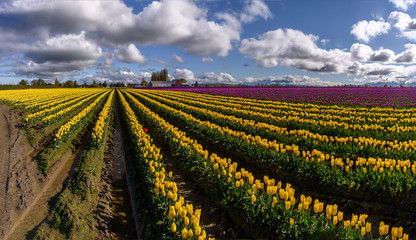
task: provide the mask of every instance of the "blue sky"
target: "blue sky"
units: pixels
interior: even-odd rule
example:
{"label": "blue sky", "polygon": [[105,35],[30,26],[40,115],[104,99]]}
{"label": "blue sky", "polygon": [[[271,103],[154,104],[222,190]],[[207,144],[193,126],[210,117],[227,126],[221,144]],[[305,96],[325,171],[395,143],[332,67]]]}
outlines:
{"label": "blue sky", "polygon": [[137,83],[143,79],[149,80],[151,72],[167,68],[171,78],[186,78],[189,82],[210,83],[275,83],[296,85],[379,84],[395,84],[414,85],[416,81],[416,0],[258,0],[164,0],[158,1],[136,0],[64,0],[3,0],[0,4],[0,84],[16,83],[23,79],[31,80],[39,77],[52,82],[56,77],[61,81],[72,79],[81,82],[116,82]]}

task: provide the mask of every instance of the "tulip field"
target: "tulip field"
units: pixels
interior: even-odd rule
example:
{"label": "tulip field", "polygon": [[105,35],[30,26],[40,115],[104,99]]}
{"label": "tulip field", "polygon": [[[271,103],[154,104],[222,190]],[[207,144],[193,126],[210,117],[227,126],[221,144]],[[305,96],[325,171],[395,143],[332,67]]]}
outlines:
{"label": "tulip field", "polygon": [[[83,139],[93,148],[102,148],[108,136],[110,117],[118,117],[123,127],[126,155],[130,156],[135,188],[140,190],[140,213],[145,237],[153,239],[207,239],[212,236],[203,220],[206,213],[197,207],[182,193],[174,171],[168,171],[167,166],[173,165],[200,189],[196,194],[202,194],[230,215],[233,222],[242,229],[246,238],[257,239],[416,239],[416,102],[414,89],[348,88],[196,88],[153,89],[149,88],[24,90],[1,91],[0,102],[24,113],[23,124],[35,144],[44,144],[46,149],[37,160],[41,171],[46,175],[57,161],[51,156],[75,139]],[[45,137],[36,137],[36,131],[41,131]],[[119,114],[110,114],[115,108]]]}

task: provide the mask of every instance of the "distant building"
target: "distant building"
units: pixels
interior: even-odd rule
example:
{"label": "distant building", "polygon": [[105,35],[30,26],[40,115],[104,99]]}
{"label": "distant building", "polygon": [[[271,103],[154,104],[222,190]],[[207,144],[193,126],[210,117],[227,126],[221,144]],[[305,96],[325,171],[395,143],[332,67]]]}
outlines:
{"label": "distant building", "polygon": [[182,82],[180,80],[176,79],[177,80],[172,80],[171,82],[172,86],[182,86]]}
{"label": "distant building", "polygon": [[172,85],[171,81],[151,81],[149,84],[150,87],[172,87]]}

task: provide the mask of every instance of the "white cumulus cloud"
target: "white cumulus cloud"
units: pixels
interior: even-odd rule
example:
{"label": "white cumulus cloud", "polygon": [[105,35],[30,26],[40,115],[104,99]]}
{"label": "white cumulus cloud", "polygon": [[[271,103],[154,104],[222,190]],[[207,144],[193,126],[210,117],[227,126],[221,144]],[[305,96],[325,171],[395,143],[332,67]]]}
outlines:
{"label": "white cumulus cloud", "polygon": [[114,53],[117,59],[120,61],[128,63],[137,63],[144,64],[148,62],[148,59],[144,57],[134,44],[130,43],[126,49],[118,49],[114,50]]}
{"label": "white cumulus cloud", "polygon": [[416,41],[416,19],[412,19],[408,14],[396,11],[395,11],[391,13],[390,12],[389,18],[390,20],[395,21],[394,27],[398,29],[400,32],[401,36],[405,37],[410,40],[412,41]]}
{"label": "white cumulus cloud", "polygon": [[271,18],[272,14],[266,3],[262,0],[246,0],[246,5],[243,10],[240,16],[240,21],[244,23],[246,23],[253,22],[257,17],[261,17],[266,20],[270,18]]}
{"label": "white cumulus cloud", "polygon": [[416,3],[416,0],[389,0],[389,2],[391,2],[396,8],[406,11],[410,7]]}
{"label": "white cumulus cloud", "polygon": [[351,34],[352,34],[360,41],[368,43],[371,39],[375,37],[383,34],[387,34],[391,27],[389,23],[382,20],[383,21],[375,21],[373,20],[369,21],[363,20],[358,22],[352,26]]}
{"label": "white cumulus cloud", "polygon": [[327,72],[338,73],[343,71],[344,66],[350,63],[350,53],[337,49],[326,50],[320,48],[315,44],[319,37],[304,33],[298,30],[288,29],[279,29],[267,32],[263,34],[257,39],[251,38],[242,40],[239,50],[240,53],[250,58],[260,66],[263,67],[275,67],[279,65],[294,67],[303,70],[321,72]]}
{"label": "white cumulus cloud", "polygon": [[180,79],[182,78],[188,81],[193,81],[195,77],[193,72],[191,70],[187,69],[181,69],[177,68],[177,70],[176,68],[173,74],[172,74],[175,79]]}

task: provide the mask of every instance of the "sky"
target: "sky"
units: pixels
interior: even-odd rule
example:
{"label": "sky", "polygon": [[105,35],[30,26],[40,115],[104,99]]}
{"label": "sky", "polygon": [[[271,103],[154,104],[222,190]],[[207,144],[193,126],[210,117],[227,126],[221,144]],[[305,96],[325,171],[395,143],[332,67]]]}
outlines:
{"label": "sky", "polygon": [[190,83],[224,83],[237,84],[278,83],[283,85],[328,86],[343,84],[402,84],[406,86],[416,85],[416,0],[170,0],[151,1],[143,0],[1,0],[0,5],[0,84],[16,84],[22,79],[31,80],[41,78],[48,82],[74,80],[80,83],[108,82],[140,83],[143,79],[149,82],[152,72],[168,69],[170,79],[184,78]]}

